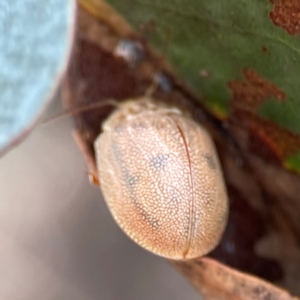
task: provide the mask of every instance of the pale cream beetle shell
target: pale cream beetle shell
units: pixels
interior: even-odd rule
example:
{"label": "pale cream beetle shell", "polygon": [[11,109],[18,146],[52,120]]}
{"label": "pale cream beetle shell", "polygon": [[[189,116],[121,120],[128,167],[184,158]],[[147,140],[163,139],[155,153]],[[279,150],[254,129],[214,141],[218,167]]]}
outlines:
{"label": "pale cream beetle shell", "polygon": [[218,244],[227,222],[228,212],[228,202],[222,172],[213,142],[205,129],[177,109],[158,104],[148,97],[125,102],[104,122],[103,132],[95,142],[95,147],[99,176],[103,195],[114,218],[125,233],[141,246],[158,255],[171,259],[189,259],[205,255]]}

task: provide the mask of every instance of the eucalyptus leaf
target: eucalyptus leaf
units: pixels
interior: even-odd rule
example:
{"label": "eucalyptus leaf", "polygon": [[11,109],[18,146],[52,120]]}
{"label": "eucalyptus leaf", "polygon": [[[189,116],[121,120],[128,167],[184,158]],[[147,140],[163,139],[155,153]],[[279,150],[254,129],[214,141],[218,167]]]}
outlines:
{"label": "eucalyptus leaf", "polygon": [[[263,77],[277,86],[286,93],[286,100],[278,110],[278,104],[270,100],[261,112],[283,126],[295,132],[300,133],[300,117],[294,111],[300,111],[299,82],[300,58],[300,39],[295,35],[291,35],[286,29],[279,26],[275,26],[270,16],[274,6],[271,2],[256,0],[252,1],[240,0],[219,1],[213,0],[111,0],[107,1],[125,18],[138,28],[140,24],[155,21],[156,29],[150,37],[158,49],[163,49],[167,30],[171,30],[172,36],[168,51],[170,59],[181,75],[202,95],[204,100],[209,107],[225,115],[228,113],[231,96],[231,92],[227,85],[229,81],[243,79],[243,68],[255,69]],[[282,116],[282,112],[289,114],[289,118]],[[202,78],[201,71],[208,75]]]}

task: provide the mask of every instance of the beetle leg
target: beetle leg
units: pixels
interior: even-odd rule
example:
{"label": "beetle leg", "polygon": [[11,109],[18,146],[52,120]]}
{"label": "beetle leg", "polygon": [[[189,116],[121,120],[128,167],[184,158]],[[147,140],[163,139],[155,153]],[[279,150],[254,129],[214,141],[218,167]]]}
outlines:
{"label": "beetle leg", "polygon": [[90,183],[96,185],[96,186],[100,186],[100,181],[99,179],[97,170],[95,166],[96,165],[92,154],[90,150],[83,141],[82,138],[80,131],[76,130],[72,132],[72,134],[75,141],[78,147],[82,153],[86,163],[88,171],[87,172],[89,179]]}

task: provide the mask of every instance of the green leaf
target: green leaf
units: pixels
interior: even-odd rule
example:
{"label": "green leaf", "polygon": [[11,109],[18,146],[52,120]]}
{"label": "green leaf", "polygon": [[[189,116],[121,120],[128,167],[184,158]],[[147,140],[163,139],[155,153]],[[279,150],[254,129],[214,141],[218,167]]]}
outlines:
{"label": "green leaf", "polygon": [[[297,29],[293,28],[285,28],[274,25],[269,13],[275,8],[271,2],[258,0],[249,1],[245,0],[230,0],[226,1],[204,0],[111,0],[107,1],[125,18],[137,28],[139,24],[154,20],[156,24],[156,29],[149,39],[156,45],[158,50],[163,48],[165,42],[167,29],[171,29],[172,36],[168,51],[170,60],[177,69],[180,75],[196,90],[202,95],[206,105],[217,114],[228,114],[230,109],[231,92],[227,85],[229,81],[238,80],[243,80],[243,68],[253,69],[263,78],[272,83],[285,93],[286,97],[282,103],[278,104],[276,100],[270,100],[260,111],[260,115],[296,133],[300,133],[300,118],[296,112],[300,112],[300,88],[299,81],[300,59],[300,39],[295,35],[290,35]],[[287,24],[292,15],[288,10],[286,15],[282,15]],[[199,76],[201,71],[208,75],[203,77]]]}

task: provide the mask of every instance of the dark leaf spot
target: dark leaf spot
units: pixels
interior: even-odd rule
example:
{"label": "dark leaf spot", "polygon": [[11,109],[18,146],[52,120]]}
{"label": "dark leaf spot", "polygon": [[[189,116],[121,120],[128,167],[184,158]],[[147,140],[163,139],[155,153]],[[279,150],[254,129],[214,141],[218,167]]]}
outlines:
{"label": "dark leaf spot", "polygon": [[268,50],[269,49],[264,46],[261,47],[262,52],[268,55],[270,55],[270,51]]}

